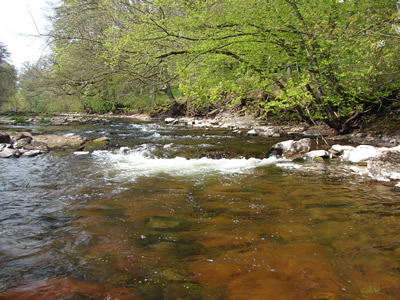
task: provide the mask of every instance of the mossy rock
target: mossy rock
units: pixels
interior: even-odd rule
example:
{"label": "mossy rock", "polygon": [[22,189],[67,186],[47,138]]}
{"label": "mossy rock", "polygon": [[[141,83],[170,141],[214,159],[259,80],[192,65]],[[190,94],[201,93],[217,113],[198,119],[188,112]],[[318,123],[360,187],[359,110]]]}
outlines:
{"label": "mossy rock", "polygon": [[85,144],[84,151],[87,151],[92,152],[98,150],[107,150],[109,146],[110,141],[108,138],[104,137],[105,138],[100,138],[95,140],[87,141]]}

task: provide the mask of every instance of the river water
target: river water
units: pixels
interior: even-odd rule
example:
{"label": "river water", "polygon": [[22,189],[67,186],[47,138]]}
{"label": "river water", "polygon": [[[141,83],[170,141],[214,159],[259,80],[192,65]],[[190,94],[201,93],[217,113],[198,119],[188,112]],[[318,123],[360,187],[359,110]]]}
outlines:
{"label": "river water", "polygon": [[399,194],[389,186],[371,181],[342,167],[325,164],[305,165],[266,157],[270,146],[279,140],[238,136],[222,130],[205,130],[149,123],[114,122],[108,125],[65,127],[29,127],[34,133],[54,131],[61,134],[71,132],[90,138],[111,137],[111,149],[80,154],[54,151],[38,157],[0,160],[0,299],[395,299],[400,298],[400,211]]}

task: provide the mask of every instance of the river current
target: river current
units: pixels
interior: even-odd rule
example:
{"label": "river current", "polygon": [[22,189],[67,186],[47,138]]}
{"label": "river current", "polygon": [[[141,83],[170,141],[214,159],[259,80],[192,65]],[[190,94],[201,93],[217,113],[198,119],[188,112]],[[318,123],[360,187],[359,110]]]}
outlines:
{"label": "river current", "polygon": [[400,195],[389,186],[327,164],[306,165],[275,158],[267,158],[269,147],[280,140],[238,136],[223,130],[208,130],[158,124],[115,121],[110,124],[68,127],[43,127],[12,128],[6,130],[30,130],[34,132],[76,133],[90,139],[108,135],[111,140],[110,149],[85,153],[53,152],[32,158],[0,159],[0,299],[346,299],[400,299]]}

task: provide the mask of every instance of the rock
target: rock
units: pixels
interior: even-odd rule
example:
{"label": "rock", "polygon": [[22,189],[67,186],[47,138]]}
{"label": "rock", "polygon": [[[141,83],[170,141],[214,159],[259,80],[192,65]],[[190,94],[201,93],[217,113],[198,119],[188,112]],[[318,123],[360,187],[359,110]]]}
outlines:
{"label": "rock", "polygon": [[397,150],[389,151],[386,150],[376,157],[368,161],[367,167],[372,176],[382,180],[400,180],[400,151]]}
{"label": "rock", "polygon": [[280,156],[291,157],[302,154],[307,153],[311,148],[311,139],[309,138],[305,138],[297,141],[291,140],[281,142],[273,145],[269,151],[269,155],[280,157]]}
{"label": "rock", "polygon": [[56,135],[50,134],[52,135],[42,135],[34,136],[34,141],[41,143],[45,143],[48,147],[50,149],[76,150],[80,150],[83,149],[84,145],[82,144],[84,144],[86,140],[80,136],[74,134],[60,135]]}
{"label": "rock", "polygon": [[346,150],[344,150],[342,156],[341,156],[343,161],[354,163],[359,163],[357,162],[365,161],[378,156],[380,154],[379,153],[375,147],[368,145],[360,145],[355,148]]}
{"label": "rock", "polygon": [[95,142],[110,142],[110,139],[107,137],[102,137],[98,138],[92,141]]}
{"label": "rock", "polygon": [[304,158],[306,159],[310,159],[315,160],[317,158],[327,159],[331,158],[331,154],[328,151],[324,150],[313,150],[315,151],[311,151],[303,155]]}
{"label": "rock", "polygon": [[98,150],[105,150],[108,148],[110,140],[108,137],[102,137],[94,140],[88,141],[85,144],[83,150],[86,151],[92,152]]}
{"label": "rock", "polygon": [[0,153],[0,158],[8,158],[14,156],[14,155],[16,151],[15,149],[8,148],[4,148]]}
{"label": "rock", "polygon": [[246,135],[251,136],[258,136],[258,131],[256,129],[252,129],[246,133],[248,134]]}
{"label": "rock", "polygon": [[48,148],[47,144],[46,144],[42,142],[37,142],[36,140],[32,140],[30,144],[24,146],[23,149],[28,150],[26,151],[35,150],[40,150],[41,153],[45,153],[49,152],[49,148]]}
{"label": "rock", "polygon": [[30,144],[32,140],[32,137],[24,137],[19,139],[15,142],[14,142],[13,146],[15,149],[22,148]]}
{"label": "rock", "polygon": [[22,153],[22,157],[31,157],[36,156],[42,153],[40,150],[30,150]]}
{"label": "rock", "polygon": [[171,217],[157,216],[151,216],[147,224],[150,228],[155,229],[175,229],[181,226],[181,222],[179,219]]}
{"label": "rock", "polygon": [[10,135],[4,132],[0,132],[0,143],[9,144],[11,141]]}
{"label": "rock", "polygon": [[333,145],[329,151],[332,157],[336,158],[342,155],[344,151],[351,151],[355,148],[352,146],[344,146],[336,144],[337,145]]}
{"label": "rock", "polygon": [[179,122],[178,119],[174,118],[166,118],[164,121],[165,123],[170,124],[177,124]]}

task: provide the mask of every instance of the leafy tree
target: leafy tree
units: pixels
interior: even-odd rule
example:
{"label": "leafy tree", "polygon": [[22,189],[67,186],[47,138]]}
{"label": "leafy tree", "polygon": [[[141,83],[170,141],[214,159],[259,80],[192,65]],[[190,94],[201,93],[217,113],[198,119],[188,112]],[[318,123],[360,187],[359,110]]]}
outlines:
{"label": "leafy tree", "polygon": [[9,62],[10,54],[4,44],[0,42],[0,107],[4,105],[16,92],[17,72],[14,66]]}
{"label": "leafy tree", "polygon": [[114,20],[105,37],[111,63],[116,64],[124,62],[143,74],[151,74],[151,70],[166,69],[169,74],[178,75],[181,88],[186,95],[205,98],[210,101],[228,93],[243,95],[251,89],[265,93],[266,97],[260,104],[266,111],[280,109],[295,109],[307,122],[319,117],[338,131],[345,132],[354,127],[364,114],[377,109],[387,101],[393,101],[398,94],[400,69],[398,33],[391,28],[396,21],[395,6],[392,0],[372,1],[307,1],[303,0],[265,1],[226,0],[218,1],[188,1],[168,0],[146,1],[123,1],[103,0]]}

